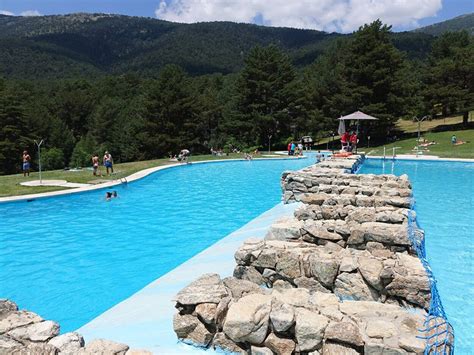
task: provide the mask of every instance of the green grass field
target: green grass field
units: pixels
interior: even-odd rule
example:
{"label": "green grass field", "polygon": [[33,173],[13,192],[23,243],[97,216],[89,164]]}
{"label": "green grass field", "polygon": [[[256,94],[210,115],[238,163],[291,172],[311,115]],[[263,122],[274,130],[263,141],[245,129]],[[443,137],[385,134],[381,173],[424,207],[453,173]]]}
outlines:
{"label": "green grass field", "polygon": [[[65,180],[69,182],[82,183],[98,183],[122,178],[141,170],[153,167],[167,165],[171,164],[168,159],[157,159],[155,160],[141,161],[117,164],[114,165],[114,174],[110,176],[94,177],[92,174],[92,170],[84,169],[77,171],[55,170],[42,172],[42,179]],[[32,172],[29,177],[23,177],[23,174],[0,176],[0,197],[55,191],[66,189],[63,187],[51,187],[45,186],[35,187],[23,186],[19,183],[30,180],[39,180],[39,172]],[[217,160],[242,158],[244,154],[232,154],[228,156],[218,156],[206,155],[192,156],[190,161]],[[105,168],[101,167],[103,175],[105,172]]]}
{"label": "green grass field", "polygon": [[[433,141],[437,143],[422,149],[424,155],[432,155],[447,158],[467,158],[474,159],[474,129],[467,130],[461,130],[441,132],[426,132],[421,136],[428,141]],[[396,154],[416,154],[415,148],[417,144],[417,138],[412,138],[402,139],[393,143],[372,148],[359,147],[359,150],[364,150],[369,155],[383,155],[383,147],[385,146],[387,156],[391,156],[393,151],[393,147],[400,147],[396,150]],[[468,142],[465,144],[454,146],[451,143],[451,137],[454,133],[458,140],[462,140]]]}

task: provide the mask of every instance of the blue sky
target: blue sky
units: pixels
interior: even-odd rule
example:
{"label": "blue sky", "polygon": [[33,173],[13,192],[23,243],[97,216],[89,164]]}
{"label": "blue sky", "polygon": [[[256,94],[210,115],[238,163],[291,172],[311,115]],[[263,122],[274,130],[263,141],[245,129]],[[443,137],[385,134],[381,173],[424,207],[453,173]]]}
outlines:
{"label": "blue sky", "polygon": [[248,22],[273,26],[284,26],[300,28],[310,28],[327,31],[350,32],[356,29],[362,24],[380,18],[387,23],[393,24],[395,30],[406,30],[438,22],[463,14],[474,12],[474,0],[252,0],[104,0],[0,0],[0,13],[19,15],[40,15],[61,14],[77,12],[100,12],[159,18],[179,22],[192,22],[222,20],[240,22]]}

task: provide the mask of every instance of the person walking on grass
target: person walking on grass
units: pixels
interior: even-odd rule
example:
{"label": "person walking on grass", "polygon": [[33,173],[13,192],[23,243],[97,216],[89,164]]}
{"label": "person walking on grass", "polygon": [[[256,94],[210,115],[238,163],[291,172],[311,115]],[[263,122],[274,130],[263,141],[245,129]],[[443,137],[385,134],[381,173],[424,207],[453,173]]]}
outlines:
{"label": "person walking on grass", "polygon": [[24,177],[29,176],[30,172],[30,164],[31,158],[27,150],[23,151],[22,160],[22,168]]}
{"label": "person walking on grass", "polygon": [[[103,158],[103,163],[106,168],[106,174],[109,175],[113,173],[113,159],[111,155],[108,151],[106,151]],[[110,172],[109,174],[109,170],[110,168]]]}

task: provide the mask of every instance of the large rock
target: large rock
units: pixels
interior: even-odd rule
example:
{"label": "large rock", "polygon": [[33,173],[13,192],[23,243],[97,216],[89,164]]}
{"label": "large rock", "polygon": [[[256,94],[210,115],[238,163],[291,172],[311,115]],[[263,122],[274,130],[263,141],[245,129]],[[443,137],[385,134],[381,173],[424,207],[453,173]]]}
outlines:
{"label": "large rock", "polygon": [[279,355],[291,355],[293,352],[295,348],[295,343],[294,341],[290,339],[277,337],[275,334],[271,333],[266,339],[264,343],[264,345],[275,353]]}
{"label": "large rock", "polygon": [[411,245],[408,238],[407,227],[403,225],[390,224],[375,222],[365,222],[353,228],[350,236],[347,242],[350,245],[357,245],[364,244],[370,241],[380,242],[385,245],[391,245],[402,246],[407,248]]}
{"label": "large rock", "polygon": [[13,329],[34,323],[40,322],[43,320],[41,317],[34,313],[26,311],[17,311],[6,314],[8,315],[4,318],[0,319],[0,334],[5,333]]}
{"label": "large rock", "polygon": [[200,346],[207,346],[211,341],[213,336],[201,322],[195,317],[187,314],[185,315],[176,314],[173,319],[173,327],[175,332],[180,339],[194,343]]}
{"label": "large rock", "polygon": [[299,351],[311,351],[315,350],[321,346],[325,330],[329,322],[328,318],[303,308],[301,308],[296,310],[296,315],[295,336],[299,346]]}
{"label": "large rock", "polygon": [[295,321],[295,316],[293,308],[289,305],[285,303],[277,302],[273,302],[270,314],[270,319],[272,323],[274,331],[282,333],[286,331],[292,327]]}
{"label": "large rock", "polygon": [[360,347],[364,345],[364,341],[360,332],[358,326],[351,322],[345,321],[341,322],[331,322],[326,329],[325,334],[325,338],[331,340],[348,344],[354,346]]}
{"label": "large rock", "polygon": [[68,354],[72,354],[76,352],[81,348],[84,347],[84,341],[83,337],[79,334],[75,332],[70,332],[55,337],[49,340],[48,344],[55,346],[61,353]]}
{"label": "large rock", "polygon": [[312,255],[309,260],[310,265],[311,273],[322,285],[328,288],[332,288],[334,284],[335,279],[337,275],[339,266],[335,259],[328,256],[324,257]]}
{"label": "large rock", "polygon": [[383,290],[383,285],[380,276],[383,269],[383,263],[375,258],[364,257],[362,256],[358,258],[358,268],[362,276],[367,283],[374,288],[379,291]]}
{"label": "large rock", "polygon": [[214,323],[217,307],[217,305],[213,303],[201,303],[203,304],[198,304],[195,309],[195,311],[199,318],[203,323],[210,324]]}
{"label": "large rock", "polygon": [[267,335],[269,324],[269,319],[271,308],[272,297],[268,295],[254,294],[245,296],[236,302],[231,304],[227,313],[227,317],[223,327],[223,331],[228,337],[236,342],[248,342],[254,345],[259,345],[263,343]]}
{"label": "large rock", "polygon": [[234,354],[247,355],[247,351],[246,351],[240,347],[229,338],[223,333],[221,332],[217,332],[219,333],[216,333],[212,341],[212,348],[216,350],[220,350],[225,352],[229,352]]}
{"label": "large rock", "polygon": [[386,286],[387,294],[405,299],[414,304],[422,307],[428,310],[430,302],[430,283],[425,270],[419,258],[407,254],[397,253],[397,260],[393,269],[393,281]]}
{"label": "large rock", "polygon": [[335,283],[334,293],[342,299],[371,301],[378,299],[378,295],[376,291],[370,288],[364,281],[362,277],[359,273],[342,273],[337,276]]}
{"label": "large rock", "polygon": [[205,274],[180,291],[175,297],[175,301],[182,305],[196,305],[202,303],[213,303],[218,304],[222,298],[228,295],[227,291],[218,274]]}
{"label": "large rock", "polygon": [[27,340],[37,342],[45,342],[59,334],[59,326],[56,322],[50,321],[42,321],[44,322],[34,323],[23,327],[15,328],[6,334],[15,339],[20,340]]}
{"label": "large rock", "polygon": [[18,309],[17,305],[13,302],[7,299],[0,299],[0,316],[2,316],[8,313],[13,312],[18,310]]}
{"label": "large rock", "polygon": [[[326,342],[323,347],[322,350],[322,355],[359,355],[360,353],[354,349],[346,345],[338,343],[332,342]],[[382,355],[382,353],[379,354]],[[387,355],[389,355],[388,352]]]}
{"label": "large rock", "polygon": [[100,354],[115,355],[125,355],[129,348],[127,345],[103,339],[95,339],[88,343],[85,348],[81,349],[77,354],[84,355]]}
{"label": "large rock", "polygon": [[14,339],[5,335],[0,335],[0,354],[5,354],[12,349],[18,348],[22,347],[22,343],[21,343]]}
{"label": "large rock", "polygon": [[301,236],[300,228],[301,229],[303,225],[303,222],[293,218],[283,218],[273,223],[264,239],[269,240],[283,240],[299,239]]}

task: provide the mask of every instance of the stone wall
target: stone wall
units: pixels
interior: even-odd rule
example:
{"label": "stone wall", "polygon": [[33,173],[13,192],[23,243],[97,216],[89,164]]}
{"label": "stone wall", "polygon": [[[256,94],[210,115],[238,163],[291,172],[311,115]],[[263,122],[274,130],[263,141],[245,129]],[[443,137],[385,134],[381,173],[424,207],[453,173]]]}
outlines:
{"label": "stone wall", "polygon": [[60,335],[60,327],[58,323],[49,320],[45,320],[35,313],[23,310],[19,310],[16,304],[8,300],[0,299],[0,355],[54,355],[58,354],[79,355],[91,355],[95,354],[114,355],[151,354],[150,352],[144,351],[130,350],[127,345],[114,342],[108,340],[100,339],[93,340],[86,345],[82,336],[75,332],[66,333]]}
{"label": "stone wall", "polygon": [[[179,338],[199,346],[219,348],[238,353],[267,354],[422,354],[429,343],[420,333],[430,305],[431,291],[429,278],[410,241],[408,230],[412,191],[408,178],[389,175],[351,175],[361,158],[335,159],[295,172],[285,172],[282,177],[283,199],[286,203],[296,201],[302,203],[292,218],[287,218],[273,223],[264,240],[247,240],[235,254],[236,264],[233,277],[221,280],[218,275],[205,275],[183,290],[176,297],[177,312],[174,322],[174,328]],[[417,243],[422,243],[423,232],[416,230]]]}

